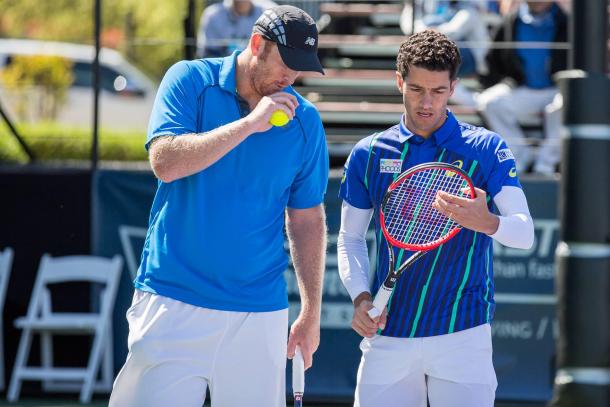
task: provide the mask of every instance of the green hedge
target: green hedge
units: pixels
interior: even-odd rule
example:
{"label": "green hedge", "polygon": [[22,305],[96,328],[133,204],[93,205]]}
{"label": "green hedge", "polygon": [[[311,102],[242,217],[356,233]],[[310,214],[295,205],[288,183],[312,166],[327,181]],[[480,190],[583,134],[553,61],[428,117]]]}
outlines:
{"label": "green hedge", "polygon": [[[23,94],[33,86],[37,87],[41,90],[40,99],[36,104],[39,116],[49,120],[55,119],[59,108],[65,102],[67,90],[74,81],[74,76],[72,70],[73,63],[67,59],[59,56],[39,55],[15,55],[9,65],[0,71],[0,80],[5,87],[17,90]],[[25,103],[18,103],[17,111],[27,108]]]}
{"label": "green hedge", "polygon": [[[41,124],[24,124],[16,126],[19,133],[39,161],[56,160],[89,160],[91,153],[92,130],[88,129],[68,127],[52,123],[45,123]],[[99,135],[99,156],[100,160],[119,161],[147,161],[147,153],[144,147],[146,136],[145,131],[113,131],[101,129]],[[27,156],[4,122],[0,126],[0,163],[26,163],[28,160]]]}

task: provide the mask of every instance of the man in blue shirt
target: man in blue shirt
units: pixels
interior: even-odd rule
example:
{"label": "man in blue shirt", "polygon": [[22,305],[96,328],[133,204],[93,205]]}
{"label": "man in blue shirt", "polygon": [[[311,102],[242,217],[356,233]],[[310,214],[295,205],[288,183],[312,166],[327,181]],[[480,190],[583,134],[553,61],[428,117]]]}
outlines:
{"label": "man in blue shirt", "polygon": [[[479,108],[491,129],[506,139],[517,160],[519,170],[526,170],[531,164],[534,172],[547,175],[555,173],[560,159],[560,147],[559,138],[563,101],[559,92],[552,79],[552,75],[567,68],[567,50],[559,48],[551,49],[552,43],[567,43],[568,27],[566,15],[555,2],[531,2],[522,3],[516,11],[505,16],[494,37],[494,42],[514,42],[518,44],[514,50],[503,47],[494,47],[488,55],[489,74],[482,78],[482,82],[487,88],[476,98]],[[544,137],[537,152],[528,143],[519,122],[537,119],[542,116]],[[533,42],[542,45],[530,47]]]}
{"label": "man in blue shirt", "polygon": [[[151,165],[160,182],[150,214],[149,227],[135,284],[134,301],[127,314],[130,329],[127,361],[115,380],[110,406],[202,406],[208,387],[214,406],[246,405],[285,406],[285,363],[299,345],[308,368],[319,343],[320,306],[326,237],[323,201],[329,173],[325,136],[319,115],[315,107],[290,87],[300,71],[323,71],[317,56],[317,31],[314,21],[302,10],[289,6],[270,8],[257,20],[247,48],[228,57],[180,62],[169,69],[161,83],[151,117],[147,144]],[[287,290],[283,275],[288,263],[284,248],[284,225],[287,233],[301,295],[301,312],[288,332]],[[269,121],[272,114],[279,109],[291,119],[284,127],[273,127]]]}
{"label": "man in blue shirt", "polygon": [[276,5],[270,0],[225,0],[207,6],[201,16],[197,39],[197,55],[202,58],[221,57],[229,55],[235,50],[244,48],[247,43],[251,33],[252,27],[265,9]]}
{"label": "man in blue shirt", "polygon": [[[338,240],[339,274],[354,303],[353,328],[364,338],[360,346],[363,354],[358,373],[355,406],[398,406],[425,407],[428,400],[431,407],[492,407],[497,383],[492,363],[491,334],[490,326],[495,306],[493,298],[492,239],[512,247],[529,248],[533,243],[533,225],[526,199],[519,182],[512,153],[500,137],[486,129],[459,122],[447,108],[447,102],[455,88],[457,72],[461,61],[457,45],[438,31],[427,30],[412,36],[401,45],[397,60],[397,85],[403,96],[405,112],[400,123],[382,132],[368,137],[356,144],[347,161],[339,195],[343,199],[341,227]],[[372,307],[372,299],[388,272],[387,244],[380,230],[379,209],[388,186],[406,169],[431,160],[455,164],[469,174],[476,188],[476,198],[470,199],[439,193],[433,206],[464,227],[453,239],[428,253],[402,274],[397,283],[388,307],[379,318],[371,319],[367,313]],[[372,217],[374,221],[378,246],[377,268],[370,285],[365,234]],[[393,250],[399,264],[413,254],[407,251]],[[493,213],[496,206],[500,214]]]}

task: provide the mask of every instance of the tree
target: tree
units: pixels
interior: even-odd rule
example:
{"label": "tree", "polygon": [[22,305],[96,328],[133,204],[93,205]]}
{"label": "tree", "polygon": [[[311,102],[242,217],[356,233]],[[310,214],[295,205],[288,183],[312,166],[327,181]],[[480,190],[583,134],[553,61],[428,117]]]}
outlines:
{"label": "tree", "polygon": [[[187,0],[168,1],[164,0],[102,0],[102,39],[107,32],[107,37],[122,39],[118,48],[137,66],[156,80],[160,79],[169,66],[182,58],[183,42],[183,20],[187,11]],[[49,1],[29,0],[0,0],[0,37],[25,38],[93,44],[93,0],[59,0]],[[199,1],[197,13],[202,11],[205,1]]]}
{"label": "tree", "polygon": [[65,101],[66,91],[73,81],[72,68],[72,63],[64,58],[55,56],[36,55],[36,56],[14,56],[9,66],[0,72],[3,85],[14,91],[18,100],[16,113],[23,119],[26,115],[27,106],[32,106],[36,109],[34,113],[36,117],[46,120],[55,119],[60,105]]}

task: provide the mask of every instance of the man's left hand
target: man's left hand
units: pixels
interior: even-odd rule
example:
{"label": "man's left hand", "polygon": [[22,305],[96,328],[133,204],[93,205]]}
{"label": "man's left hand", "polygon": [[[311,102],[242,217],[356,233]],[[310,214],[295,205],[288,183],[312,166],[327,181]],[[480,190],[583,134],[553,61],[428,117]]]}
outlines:
{"label": "man's left hand", "polygon": [[485,191],[475,187],[476,194],[475,198],[466,198],[452,195],[442,191],[437,192],[435,202],[431,205],[436,209],[462,226],[468,229],[490,235],[494,234],[497,230],[499,225],[499,218],[488,210],[487,203],[487,195]]}
{"label": "man's left hand", "polygon": [[300,348],[303,356],[305,368],[306,369],[312,366],[313,356],[319,345],[320,341],[320,322],[319,317],[307,317],[302,314],[300,314],[291,327],[289,337],[287,351],[287,357],[291,360],[294,356],[297,344]]}

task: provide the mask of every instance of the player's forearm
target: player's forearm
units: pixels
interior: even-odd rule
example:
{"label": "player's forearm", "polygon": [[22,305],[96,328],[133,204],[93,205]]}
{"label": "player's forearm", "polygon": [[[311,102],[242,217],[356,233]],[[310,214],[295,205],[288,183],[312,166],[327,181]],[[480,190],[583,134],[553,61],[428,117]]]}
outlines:
{"label": "player's forearm", "polygon": [[288,209],[286,227],[289,240],[291,253],[300,293],[301,301],[301,313],[305,318],[319,320],[320,316],[322,289],[326,247],[326,226],[324,210],[322,205],[307,209]]}
{"label": "player's forearm", "polygon": [[149,155],[151,166],[156,176],[164,182],[170,182],[196,173],[209,167],[233,149],[254,132],[254,127],[250,119],[244,118],[236,121],[203,134],[189,134],[177,136],[161,137],[153,142],[149,151]]}
{"label": "player's forearm", "polygon": [[504,186],[501,190],[493,199],[500,212],[498,219],[499,223],[496,231],[490,235],[493,239],[506,246],[515,248],[528,249],[533,245],[534,239],[534,230],[533,221],[530,214],[525,195],[520,188]]}
{"label": "player's forearm", "polygon": [[369,290],[369,283],[368,279],[369,269],[369,263],[368,252],[365,239],[352,236],[343,231],[340,231],[337,243],[337,255],[339,276],[351,299],[353,300],[361,293]]}
{"label": "player's forearm", "polygon": [[529,249],[533,245],[534,237],[534,232],[533,221],[529,214],[514,214],[512,215],[499,217],[499,226],[494,234],[490,235],[493,239],[506,246],[521,249]]}
{"label": "player's forearm", "polygon": [[369,269],[369,259],[365,236],[373,213],[373,209],[361,209],[353,207],[344,201],[342,205],[341,224],[337,242],[337,249],[338,271],[343,284],[353,301],[362,293],[369,290],[369,283],[368,279]]}

